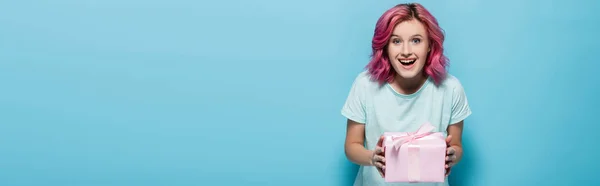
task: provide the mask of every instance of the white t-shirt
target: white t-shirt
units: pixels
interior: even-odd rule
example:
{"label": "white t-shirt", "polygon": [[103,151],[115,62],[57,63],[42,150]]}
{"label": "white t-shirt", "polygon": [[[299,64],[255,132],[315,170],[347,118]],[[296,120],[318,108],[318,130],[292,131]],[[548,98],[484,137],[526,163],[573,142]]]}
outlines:
{"label": "white t-shirt", "polygon": [[[374,149],[379,138],[384,132],[409,132],[416,131],[424,122],[429,122],[436,127],[435,132],[442,132],[446,138],[447,134],[446,130],[449,125],[457,123],[467,118],[471,113],[465,92],[459,80],[455,77],[449,74],[445,78],[440,85],[436,86],[430,77],[417,92],[409,95],[399,93],[392,88],[389,83],[381,84],[370,79],[370,75],[367,71],[363,71],[356,78],[352,86],[346,101],[341,111],[342,115],[350,119],[359,123],[365,124],[366,148],[370,150]],[[413,183],[409,184],[405,183],[386,183],[374,166],[361,166],[355,181],[354,186],[448,186],[447,178],[445,183]]]}

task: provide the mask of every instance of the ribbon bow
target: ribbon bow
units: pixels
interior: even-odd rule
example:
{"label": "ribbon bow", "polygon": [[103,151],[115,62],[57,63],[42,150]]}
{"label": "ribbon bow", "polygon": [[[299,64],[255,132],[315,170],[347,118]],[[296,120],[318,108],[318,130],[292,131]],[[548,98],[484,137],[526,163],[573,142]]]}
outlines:
{"label": "ribbon bow", "polygon": [[[410,132],[404,135],[397,137],[392,137],[392,143],[394,147],[394,150],[399,151],[401,146],[407,144],[411,144],[415,143],[419,139],[425,137],[434,133],[432,129],[436,128],[429,123],[424,123],[418,130],[414,132]],[[408,146],[408,162],[407,160],[408,173],[407,177],[409,182],[414,183],[421,181],[421,161],[419,156],[420,148],[417,144],[414,146]]]}
{"label": "ribbon bow", "polygon": [[414,132],[410,132],[405,135],[398,137],[392,137],[393,143],[394,148],[396,151],[400,149],[401,146],[408,143],[410,144],[419,139],[427,136],[433,134],[432,130],[436,128],[429,123],[424,123],[418,130]]}

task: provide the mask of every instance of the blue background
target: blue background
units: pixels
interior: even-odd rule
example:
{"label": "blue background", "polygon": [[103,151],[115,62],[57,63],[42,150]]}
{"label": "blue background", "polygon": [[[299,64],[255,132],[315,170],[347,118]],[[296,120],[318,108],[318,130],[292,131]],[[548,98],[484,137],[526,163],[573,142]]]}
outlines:
{"label": "blue background", "polygon": [[[313,0],[297,1],[261,0],[257,1],[125,0],[45,0],[0,1],[0,186],[42,185],[46,186],[215,185],[351,185],[357,170],[344,156],[345,119],[339,113],[354,78],[368,61],[374,24],[383,11],[402,1]],[[466,121],[464,139],[466,155],[451,175],[451,182],[460,186],[547,185],[599,185],[600,151],[596,135],[600,129],[597,118],[600,92],[597,71],[600,67],[598,59],[600,16],[600,1],[519,1],[431,0],[421,1],[439,20],[447,35],[446,50],[452,65],[449,72],[460,78],[465,88],[474,114]]]}

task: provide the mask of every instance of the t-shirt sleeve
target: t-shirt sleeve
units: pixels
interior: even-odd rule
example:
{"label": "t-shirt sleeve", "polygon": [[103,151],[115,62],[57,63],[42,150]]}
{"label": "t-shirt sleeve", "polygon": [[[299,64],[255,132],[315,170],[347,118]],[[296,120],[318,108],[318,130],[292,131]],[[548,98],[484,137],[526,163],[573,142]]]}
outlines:
{"label": "t-shirt sleeve", "polygon": [[344,117],[359,123],[364,124],[366,123],[365,100],[365,91],[364,86],[361,82],[360,76],[359,78],[356,78],[352,85],[349,93],[345,103],[342,108],[341,113]]}
{"label": "t-shirt sleeve", "polygon": [[471,115],[471,111],[470,107],[468,103],[467,97],[463,87],[460,83],[457,84],[459,85],[455,87],[453,91],[452,104],[452,111],[450,122],[450,124],[455,124],[466,119],[467,117]]}

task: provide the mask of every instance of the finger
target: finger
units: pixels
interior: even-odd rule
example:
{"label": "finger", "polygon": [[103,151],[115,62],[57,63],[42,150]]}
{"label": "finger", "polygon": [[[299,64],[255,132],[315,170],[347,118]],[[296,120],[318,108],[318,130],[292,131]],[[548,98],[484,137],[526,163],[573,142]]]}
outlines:
{"label": "finger", "polygon": [[446,170],[445,176],[448,176],[450,174],[451,170],[452,169],[448,168]]}
{"label": "finger", "polygon": [[383,146],[384,137],[385,136],[381,135],[377,143],[377,147],[379,147]]}
{"label": "finger", "polygon": [[446,156],[446,162],[451,162],[455,161],[456,157],[457,156]]}
{"label": "finger", "polygon": [[447,150],[447,154],[450,155],[452,155],[456,153],[456,151],[453,147],[449,147]]}
{"label": "finger", "polygon": [[379,173],[382,178],[385,178],[385,171],[381,169],[377,168],[377,169]]}
{"label": "finger", "polygon": [[446,166],[444,167],[448,168],[453,167],[455,165],[456,165],[455,159],[454,161],[452,158],[448,158],[446,159],[450,159],[446,161]]}
{"label": "finger", "polygon": [[376,147],[375,150],[375,154],[379,155],[383,155],[384,151],[382,147]]}
{"label": "finger", "polygon": [[450,136],[449,134],[446,139],[446,143],[449,144],[451,142],[452,138],[451,134]]}
{"label": "finger", "polygon": [[446,156],[446,163],[448,164],[455,163],[455,162],[457,158],[455,155],[451,155],[453,156]]}
{"label": "finger", "polygon": [[385,157],[381,156],[375,155],[374,158],[376,162],[380,162],[385,163]]}
{"label": "finger", "polygon": [[385,152],[384,148],[379,148],[379,153],[376,155],[385,156]]}
{"label": "finger", "polygon": [[380,168],[384,165],[380,162],[376,161],[372,164],[377,168]]}
{"label": "finger", "polygon": [[375,162],[374,165],[379,169],[385,170],[383,169],[385,169],[385,165],[380,162]]}

